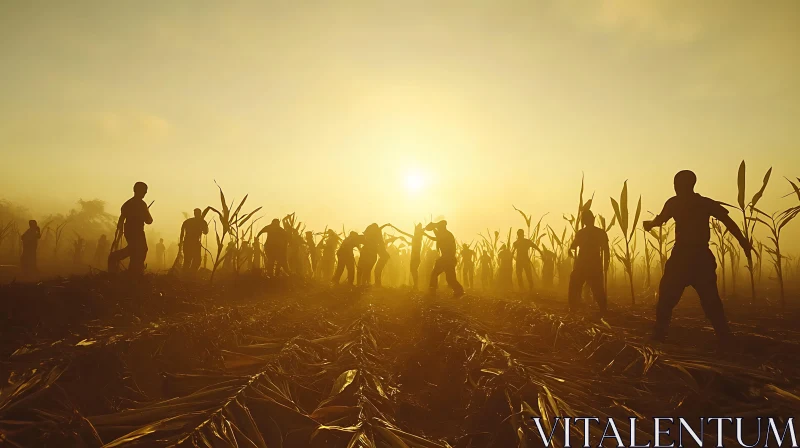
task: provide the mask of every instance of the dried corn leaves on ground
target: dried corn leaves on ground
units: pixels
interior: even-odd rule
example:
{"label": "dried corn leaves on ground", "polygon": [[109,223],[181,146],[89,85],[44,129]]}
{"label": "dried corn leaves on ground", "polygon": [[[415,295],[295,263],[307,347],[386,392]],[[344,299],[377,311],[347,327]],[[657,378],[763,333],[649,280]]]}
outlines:
{"label": "dried corn leaves on ground", "polygon": [[[404,290],[374,289],[357,292],[253,279],[216,287],[213,292],[163,276],[136,282],[97,276],[27,285],[0,286],[2,316],[0,363],[0,445],[17,446],[410,447],[489,447],[540,446],[541,442],[530,417],[577,416],[641,417],[664,416],[794,416],[800,408],[797,308],[779,309],[729,303],[728,310],[741,344],[736,353],[716,354],[713,334],[695,301],[687,297],[677,311],[670,344],[653,345],[647,342],[653,315],[651,306],[615,307],[603,322],[588,311],[569,316],[560,297],[488,297],[469,295],[459,300],[431,300]],[[652,429],[643,424],[644,441]]]}

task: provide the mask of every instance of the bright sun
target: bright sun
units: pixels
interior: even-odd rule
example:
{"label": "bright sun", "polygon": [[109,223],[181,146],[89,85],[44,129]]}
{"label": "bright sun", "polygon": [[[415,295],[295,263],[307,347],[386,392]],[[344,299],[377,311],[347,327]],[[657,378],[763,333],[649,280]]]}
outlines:
{"label": "bright sun", "polygon": [[412,171],[406,174],[405,181],[406,190],[412,193],[416,193],[420,191],[424,188],[425,184],[425,180],[421,173],[416,171]]}

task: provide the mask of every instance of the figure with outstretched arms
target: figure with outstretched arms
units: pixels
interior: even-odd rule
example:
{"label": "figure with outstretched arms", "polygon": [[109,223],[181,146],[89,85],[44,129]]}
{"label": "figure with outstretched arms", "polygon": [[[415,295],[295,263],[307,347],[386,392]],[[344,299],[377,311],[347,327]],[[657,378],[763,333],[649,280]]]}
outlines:
{"label": "figure with outstretched arms", "polygon": [[653,339],[659,341],[666,339],[673,309],[678,303],[685,288],[691,285],[698,294],[705,314],[712,324],[721,346],[730,344],[732,337],[717,288],[716,267],[716,260],[709,247],[710,235],[709,221],[712,216],[723,223],[733,237],[739,242],[747,257],[751,257],[752,246],[720,202],[697,194],[694,190],[697,178],[692,171],[684,170],[676,174],[674,178],[675,196],[667,200],[661,212],[652,220],[643,222],[644,231],[649,231],[655,227],[662,226],[671,219],[675,219],[675,242],[670,256],[666,263],[664,273],[659,286],[659,297],[656,312],[656,322]]}

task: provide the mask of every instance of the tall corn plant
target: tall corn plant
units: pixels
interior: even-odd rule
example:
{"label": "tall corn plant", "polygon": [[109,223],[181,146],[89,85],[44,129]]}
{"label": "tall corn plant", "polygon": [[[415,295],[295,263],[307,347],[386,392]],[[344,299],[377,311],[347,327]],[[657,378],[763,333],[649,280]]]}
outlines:
{"label": "tall corn plant", "polygon": [[[767,227],[771,235],[767,237],[772,243],[773,247],[766,247],[766,250],[772,259],[780,289],[781,306],[785,308],[785,292],[784,287],[783,264],[784,255],[781,253],[780,242],[780,238],[783,228],[791,222],[800,212],[800,205],[780,212],[776,212],[770,215],[754,207],[752,207],[759,215],[751,219]],[[800,191],[798,195],[800,199]]]}
{"label": "tall corn plant", "polygon": [[755,248],[754,250],[756,254],[755,267],[756,273],[757,271],[757,276],[758,284],[761,285],[762,281],[763,268],[763,264],[762,262],[763,258],[764,246],[762,242],[758,240],[754,240],[755,244],[754,246]]}
{"label": "tall corn plant", "polygon": [[217,245],[217,251],[209,281],[212,285],[217,270],[222,261],[228,254],[228,252],[222,255],[226,238],[236,238],[239,228],[245,224],[262,207],[259,207],[249,213],[243,213],[240,218],[241,210],[249,195],[246,195],[238,205],[234,208],[235,201],[231,201],[230,206],[226,201],[223,191],[219,185],[215,183],[218,187],[220,194],[221,211],[209,206],[208,208],[217,214],[222,232],[221,234],[215,222],[214,227],[215,237]]}
{"label": "tall corn plant", "polygon": [[628,275],[632,304],[635,305],[635,297],[633,273],[633,262],[635,252],[630,249],[635,239],[637,226],[641,211],[641,195],[639,198],[632,225],[629,229],[628,196],[627,181],[625,181],[620,196],[619,202],[613,198],[610,198],[616,217],[623,235],[624,245],[624,256],[616,255],[623,264]]}
{"label": "tall corn plant", "polygon": [[660,226],[657,230],[652,228],[648,234],[651,238],[645,242],[649,243],[659,257],[660,273],[663,278],[666,262],[668,258],[671,247],[674,242],[672,235],[674,228],[674,222]]}
{"label": "tall corn plant", "polygon": [[[612,216],[611,222],[607,225],[605,217],[602,215],[598,215],[598,219],[600,223],[602,229],[607,233],[613,228],[616,222],[616,216]],[[604,270],[604,289],[607,293],[608,289],[608,272],[611,266],[607,266]]]}
{"label": "tall corn plant", "polygon": [[648,232],[641,228],[643,234],[644,250],[644,254],[643,265],[645,273],[645,277],[644,286],[646,290],[650,289],[652,285],[652,266],[654,258],[655,258],[656,252],[652,244],[648,244]]}
{"label": "tall corn plant", "polygon": [[711,242],[711,245],[716,248],[717,256],[720,262],[721,275],[722,297],[727,298],[726,287],[726,257],[730,251],[730,246],[726,237],[728,234],[728,230],[717,220],[713,218],[711,225],[716,241]]}
{"label": "tall corn plant", "polygon": [[739,275],[741,254],[738,243],[729,232],[727,238],[728,252],[730,260],[731,270],[731,275],[732,295],[736,298],[736,283]]}
{"label": "tall corn plant", "polygon": [[[754,194],[749,203],[745,204],[746,186],[746,167],[744,159],[739,166],[737,179],[738,193],[737,199],[738,207],[742,214],[742,229],[745,239],[747,239],[751,246],[753,245],[753,235],[757,221],[754,219],[756,214],[756,205],[761,198],[768,183],[773,168],[768,169],[763,179],[762,185],[759,191]],[[747,263],[747,268],[749,273],[751,289],[751,299],[756,300],[756,293],[754,269],[752,258],[748,252]]]}

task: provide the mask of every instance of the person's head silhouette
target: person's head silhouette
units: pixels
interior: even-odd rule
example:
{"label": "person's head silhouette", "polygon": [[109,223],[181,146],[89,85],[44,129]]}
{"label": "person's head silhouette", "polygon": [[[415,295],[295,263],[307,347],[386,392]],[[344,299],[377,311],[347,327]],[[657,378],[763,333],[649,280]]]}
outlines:
{"label": "person's head silhouette", "polygon": [[134,196],[141,199],[147,194],[148,188],[147,184],[143,182],[136,182],[134,185],[133,189],[134,193]]}
{"label": "person's head silhouette", "polygon": [[518,239],[524,239],[524,233],[525,233],[523,229],[518,229],[517,231],[517,235]]}
{"label": "person's head silhouette", "polygon": [[592,226],[594,225],[595,217],[593,213],[589,210],[585,210],[581,215],[581,220],[582,224],[586,227]]}
{"label": "person's head silhouette", "polygon": [[202,216],[202,212],[200,208],[195,208],[193,212],[195,218],[201,218]]}
{"label": "person's head silhouette", "polygon": [[34,229],[38,228],[38,224],[36,220],[29,220],[29,228]]}
{"label": "person's head silhouette", "polygon": [[674,180],[674,188],[677,195],[685,195],[692,194],[697,180],[696,174],[689,170],[682,170],[675,175]]}

